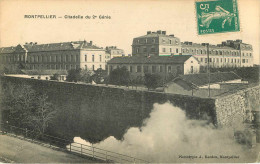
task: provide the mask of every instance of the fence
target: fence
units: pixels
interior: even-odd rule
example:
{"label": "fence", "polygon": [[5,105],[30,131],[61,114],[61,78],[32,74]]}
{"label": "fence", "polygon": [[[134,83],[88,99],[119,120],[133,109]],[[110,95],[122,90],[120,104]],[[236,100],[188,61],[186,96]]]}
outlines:
{"label": "fence", "polygon": [[40,135],[40,134],[34,131],[29,130],[2,123],[0,123],[1,125],[1,131],[6,133],[10,133],[16,136],[17,137],[27,138],[32,140],[33,142],[37,142],[41,144],[45,144],[45,146],[54,147],[55,147],[71,152],[76,153],[76,154],[90,157],[108,162],[129,163],[148,163],[150,162],[144,160],[129,156],[123,154],[117,153],[99,148],[95,147],[92,145],[87,145],[75,142],[71,143],[72,141],[65,139],[60,138],[45,134]]}

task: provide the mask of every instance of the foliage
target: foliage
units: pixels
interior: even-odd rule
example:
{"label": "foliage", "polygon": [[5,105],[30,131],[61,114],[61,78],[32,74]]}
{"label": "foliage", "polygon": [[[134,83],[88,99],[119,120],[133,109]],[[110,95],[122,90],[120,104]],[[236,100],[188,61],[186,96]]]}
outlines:
{"label": "foliage", "polygon": [[80,81],[81,78],[80,71],[81,73],[81,69],[72,69],[68,71],[67,80],[67,81],[72,82],[76,82]]}
{"label": "foliage", "polygon": [[23,84],[14,85],[13,83],[8,83],[3,86],[3,91],[1,97],[2,97],[1,106],[3,110],[4,119],[12,125],[20,127],[27,128],[34,130],[40,133],[40,134],[44,133],[49,124],[53,119],[55,115],[56,110],[51,103],[47,101],[48,97],[45,94],[41,95],[37,95],[35,91],[33,90],[31,86]]}
{"label": "foliage", "polygon": [[92,79],[91,77],[93,73],[92,71],[87,69],[83,69],[79,68],[80,69],[72,69],[68,71],[67,80],[67,81],[72,82],[76,82],[80,81],[84,82],[89,83],[93,80]]}
{"label": "foliage", "polygon": [[[254,66],[256,67],[230,67],[214,68],[210,68],[210,72],[229,72],[233,71],[234,72],[239,76],[243,78],[243,80],[246,80],[250,82],[248,83],[258,83],[259,81],[259,77],[260,73],[259,71],[260,67],[258,66]],[[201,69],[201,73],[206,71],[206,66],[205,69]]]}
{"label": "foliage", "polygon": [[47,95],[42,95],[37,98],[37,103],[35,108],[32,112],[32,113],[29,117],[30,121],[29,122],[31,126],[36,131],[41,134],[43,134],[46,130],[46,129],[52,121],[55,116],[56,112],[55,108],[54,107],[51,103],[46,100],[48,99]]}
{"label": "foliage", "polygon": [[105,78],[107,74],[107,72],[101,68],[100,68],[95,71],[94,72],[93,76],[92,74],[92,78],[96,83],[100,84],[98,83],[103,83],[105,80]]}
{"label": "foliage", "polygon": [[129,85],[130,78],[130,74],[126,67],[120,67],[122,68],[117,68],[111,71],[109,77],[109,82],[110,84],[119,85]]}
{"label": "foliage", "polygon": [[50,80],[57,80],[58,82],[59,76],[56,72],[55,74],[52,74],[54,75],[50,77]]}
{"label": "foliage", "polygon": [[85,69],[80,69],[80,80],[78,80],[86,83],[90,83],[92,81],[92,77],[93,73],[91,70]]}
{"label": "foliage", "polygon": [[145,84],[144,82],[145,86],[149,89],[147,90],[154,89],[160,86],[161,81],[161,77],[157,74],[152,74],[148,73],[144,75]]}

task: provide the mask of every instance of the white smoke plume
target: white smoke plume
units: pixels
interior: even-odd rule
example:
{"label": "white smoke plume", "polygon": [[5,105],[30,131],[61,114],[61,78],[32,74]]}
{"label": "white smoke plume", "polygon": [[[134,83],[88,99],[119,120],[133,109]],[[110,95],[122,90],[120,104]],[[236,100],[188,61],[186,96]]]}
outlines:
{"label": "white smoke plume", "polygon": [[[124,135],[123,140],[117,140],[112,136],[94,145],[96,147],[132,156],[152,162],[172,162],[170,163],[179,162],[226,162],[254,162],[256,158],[253,151],[247,150],[240,145],[236,143],[233,137],[233,130],[216,129],[212,125],[206,124],[206,121],[191,120],[187,119],[184,111],[177,107],[174,107],[171,103],[166,103],[162,105],[154,104],[154,108],[150,115],[151,117],[145,120],[141,128],[130,128]],[[87,141],[85,141],[78,137],[74,137],[74,142],[90,145]],[[206,156],[215,156],[218,158],[206,158]],[[229,156],[229,158],[220,158],[221,155],[225,156]]]}

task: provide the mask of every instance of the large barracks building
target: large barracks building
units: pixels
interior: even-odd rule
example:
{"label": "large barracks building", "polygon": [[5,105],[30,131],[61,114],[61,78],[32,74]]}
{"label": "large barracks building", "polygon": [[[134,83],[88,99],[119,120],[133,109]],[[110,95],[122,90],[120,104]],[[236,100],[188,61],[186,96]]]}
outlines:
{"label": "large barracks building", "polygon": [[[137,37],[133,39],[132,48],[132,56],[159,56],[182,55],[191,55],[197,58],[201,66],[207,66],[207,48],[205,44],[201,44],[189,42],[180,42],[180,39],[174,36],[173,34],[167,35],[165,31],[158,30],[157,32],[147,31],[147,34],[143,36]],[[240,40],[228,40],[217,45],[209,45],[209,65],[212,67],[249,67],[253,66],[253,52],[252,45],[244,43]]]}
{"label": "large barracks building", "polygon": [[84,41],[77,41],[73,42],[53,43],[47,44],[27,43],[24,45],[19,45],[15,47],[6,47],[0,48],[0,63],[6,67],[12,68],[17,67],[21,64],[25,69],[32,70],[67,70],[79,68],[94,70],[100,68],[105,69],[105,50],[92,44],[92,41],[88,42]]}

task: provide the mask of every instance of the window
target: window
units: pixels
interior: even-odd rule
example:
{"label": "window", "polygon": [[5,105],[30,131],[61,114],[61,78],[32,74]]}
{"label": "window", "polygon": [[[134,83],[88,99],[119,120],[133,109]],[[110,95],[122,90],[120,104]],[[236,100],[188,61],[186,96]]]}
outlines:
{"label": "window", "polygon": [[147,41],[149,40],[145,39],[145,43],[149,42]]}
{"label": "window", "polygon": [[205,58],[205,62],[206,64],[208,59],[206,58]]}
{"label": "window", "polygon": [[161,49],[163,50],[161,51],[166,52],[166,49],[164,48]]}
{"label": "window", "polygon": [[99,68],[102,68],[102,65],[100,65]]}
{"label": "window", "polygon": [[102,56],[100,55],[99,54],[100,62],[102,62]]}
{"label": "window", "polygon": [[172,52],[172,48],[170,48],[170,52]]}
{"label": "window", "polygon": [[213,62],[215,62],[215,58],[213,58]]}
{"label": "window", "polygon": [[[95,57],[93,53],[92,58],[92,62],[94,62]],[[93,70],[94,70],[94,69],[93,68]]]}
{"label": "window", "polygon": [[201,51],[201,55],[203,53],[202,49]]}
{"label": "window", "polygon": [[159,72],[163,72],[163,66],[160,66],[159,68]]}
{"label": "window", "polygon": [[221,57],[220,62],[222,62],[222,58]]}
{"label": "window", "polygon": [[94,64],[93,66],[92,64],[92,70],[96,69],[95,68]]}
{"label": "window", "polygon": [[87,61],[87,53],[85,56],[85,61]]}
{"label": "window", "polygon": [[219,61],[218,57],[216,60],[217,64]]}
{"label": "window", "polygon": [[233,63],[233,59],[231,59],[231,63]]}
{"label": "window", "polygon": [[79,56],[77,54],[76,56],[76,62],[80,61],[79,60]]}
{"label": "window", "polygon": [[141,72],[141,66],[137,66],[137,72]]}
{"label": "window", "polygon": [[193,66],[191,66],[191,68],[190,72],[193,73]]}
{"label": "window", "polygon": [[[71,55],[71,57],[70,61],[73,62],[73,55]],[[72,67],[71,66],[71,68],[72,68]]]}
{"label": "window", "polygon": [[136,53],[139,53],[139,48],[136,48]]}
{"label": "window", "polygon": [[193,63],[193,61],[190,62]]}
{"label": "window", "polygon": [[176,49],[176,53],[178,53],[178,49]]}
{"label": "window", "polygon": [[143,66],[143,70],[146,74],[148,71],[148,66]]}
{"label": "window", "polygon": [[212,58],[209,58],[209,62],[212,62]]}
{"label": "window", "polygon": [[65,60],[67,63],[69,60],[69,56],[67,54]]}
{"label": "window", "polygon": [[245,59],[242,59],[242,63],[245,63]]}
{"label": "window", "polygon": [[140,42],[138,38],[137,43],[139,43]]}
{"label": "window", "polygon": [[155,43],[155,39],[153,39],[153,43]]}
{"label": "window", "polygon": [[168,66],[168,73],[172,72],[171,71],[171,66]]}
{"label": "window", "polygon": [[172,40],[169,40],[169,43],[172,44]]}
{"label": "window", "polygon": [[151,49],[151,52],[155,52],[155,48],[153,46]]}
{"label": "window", "polygon": [[162,43],[165,43],[165,41],[166,40],[162,39]]}
{"label": "window", "polygon": [[85,69],[87,69],[87,65],[85,65]]}
{"label": "window", "polygon": [[113,69],[113,66],[110,66],[110,73]]}
{"label": "window", "polygon": [[147,48],[145,48],[144,47],[143,52],[147,52]]}
{"label": "window", "polygon": [[132,74],[133,69],[131,65],[130,67],[130,71]]}
{"label": "window", "polygon": [[201,62],[203,62],[203,58],[201,58]]}
{"label": "window", "polygon": [[152,66],[152,73],[155,73],[156,71],[156,66]]}

